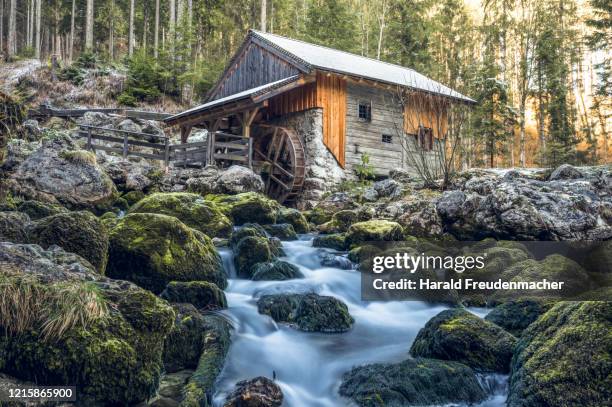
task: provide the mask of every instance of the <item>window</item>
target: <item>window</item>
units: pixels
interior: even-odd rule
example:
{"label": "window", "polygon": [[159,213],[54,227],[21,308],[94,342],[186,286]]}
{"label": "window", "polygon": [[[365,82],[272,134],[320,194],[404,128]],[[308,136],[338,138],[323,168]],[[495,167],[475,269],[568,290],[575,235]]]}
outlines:
{"label": "window", "polygon": [[363,121],[371,121],[371,102],[369,102],[361,101],[360,103],[359,101],[358,109],[359,119]]}
{"label": "window", "polygon": [[431,151],[433,148],[433,131],[431,128],[421,127],[419,129],[418,139],[418,143],[421,148],[426,151]]}
{"label": "window", "polygon": [[384,134],[383,134],[381,139],[383,143],[392,143],[392,135]]}

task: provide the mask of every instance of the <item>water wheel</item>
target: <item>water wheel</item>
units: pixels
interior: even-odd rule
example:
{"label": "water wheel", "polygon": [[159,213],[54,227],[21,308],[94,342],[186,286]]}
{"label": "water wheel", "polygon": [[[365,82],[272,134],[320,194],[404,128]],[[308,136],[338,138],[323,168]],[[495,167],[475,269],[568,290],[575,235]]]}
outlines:
{"label": "water wheel", "polygon": [[259,171],[265,183],[265,190],[266,194],[281,203],[287,203],[295,200],[302,189],[305,175],[305,157],[303,144],[298,136],[293,130],[283,127],[267,125],[257,125],[252,133],[253,139],[254,169]]}

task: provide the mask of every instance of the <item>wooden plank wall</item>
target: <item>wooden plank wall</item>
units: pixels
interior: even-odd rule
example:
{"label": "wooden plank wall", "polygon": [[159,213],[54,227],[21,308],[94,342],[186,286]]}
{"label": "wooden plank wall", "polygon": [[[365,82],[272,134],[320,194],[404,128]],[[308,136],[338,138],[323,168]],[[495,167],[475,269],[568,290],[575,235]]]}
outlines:
{"label": "wooden plank wall", "polygon": [[238,59],[233,67],[231,67],[212,100],[218,99],[227,96],[249,89],[286,78],[299,73],[299,69],[256,44],[250,43],[246,47]]}
{"label": "wooden plank wall", "polygon": [[268,110],[269,113],[275,116],[279,116],[318,107],[317,102],[317,87],[315,82],[310,82],[305,85],[274,97],[269,101]]}
{"label": "wooden plank wall", "polygon": [[443,139],[447,131],[447,112],[444,100],[430,100],[430,96],[415,96],[409,97],[404,106],[404,131],[409,134],[418,134],[418,128],[421,126],[432,128],[434,137]]}

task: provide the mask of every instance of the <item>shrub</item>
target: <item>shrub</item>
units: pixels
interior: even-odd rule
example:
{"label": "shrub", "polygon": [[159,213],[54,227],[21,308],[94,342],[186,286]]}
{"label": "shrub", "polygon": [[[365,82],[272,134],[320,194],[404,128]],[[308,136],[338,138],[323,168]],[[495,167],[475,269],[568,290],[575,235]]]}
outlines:
{"label": "shrub", "polygon": [[133,107],[137,106],[137,99],[129,93],[123,92],[122,94],[118,96],[117,101],[120,105],[131,107]]}
{"label": "shrub", "polygon": [[356,165],[355,170],[356,174],[362,182],[363,181],[370,180],[375,178],[374,167],[370,163],[370,156],[366,153],[362,153],[361,158],[361,163]]}

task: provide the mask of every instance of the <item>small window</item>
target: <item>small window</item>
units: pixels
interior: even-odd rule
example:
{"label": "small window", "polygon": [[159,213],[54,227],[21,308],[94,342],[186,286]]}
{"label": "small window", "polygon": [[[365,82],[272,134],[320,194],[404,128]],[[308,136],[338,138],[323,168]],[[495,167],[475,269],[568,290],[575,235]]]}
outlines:
{"label": "small window", "polygon": [[359,103],[358,109],[359,119],[360,119],[364,121],[371,121],[371,102],[368,102],[362,101],[360,102]]}
{"label": "small window", "polygon": [[392,143],[392,135],[384,134],[383,134],[381,139],[383,143]]}
{"label": "small window", "polygon": [[433,148],[433,131],[431,128],[421,127],[420,126],[418,139],[419,145],[423,150],[427,151],[431,151]]}

